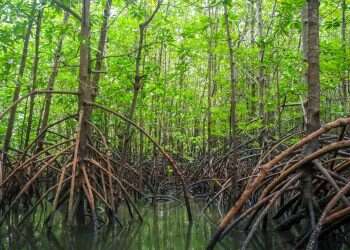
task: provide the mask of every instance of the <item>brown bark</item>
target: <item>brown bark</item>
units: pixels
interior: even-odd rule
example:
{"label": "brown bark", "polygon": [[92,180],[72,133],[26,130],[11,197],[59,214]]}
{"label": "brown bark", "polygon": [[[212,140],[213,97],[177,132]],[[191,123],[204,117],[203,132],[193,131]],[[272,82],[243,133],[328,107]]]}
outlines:
{"label": "brown bark", "polygon": [[[62,32],[59,39],[54,53],[52,71],[49,77],[48,81],[47,90],[51,92],[54,88],[55,81],[57,76],[60,63],[61,55],[62,48],[65,34],[65,32]],[[51,107],[52,93],[48,92],[45,97],[43,112],[38,133],[38,134],[42,134],[39,139],[37,145],[37,149],[35,149],[39,152],[42,148],[46,133],[43,133],[43,130],[47,127],[49,118],[50,111]],[[63,22],[63,26],[64,26],[68,23],[69,13],[65,11]]]}
{"label": "brown bark", "polygon": [[[162,0],[158,0],[156,7],[152,13],[149,18],[139,25],[139,37],[137,50],[135,62],[135,73],[133,87],[134,88],[133,93],[132,101],[129,112],[128,117],[131,121],[133,119],[136,110],[137,102],[140,91],[143,87],[143,82],[142,80],[143,76],[141,70],[142,63],[141,62],[143,55],[143,50],[145,39],[146,30],[149,25],[159,10],[162,2]],[[123,145],[122,154],[122,159],[123,161],[127,160],[127,156],[129,151],[130,143],[132,135],[130,124],[127,124]]]}
{"label": "brown bark", "polygon": [[93,78],[92,79],[92,85],[95,89],[94,93],[96,97],[98,91],[98,87],[100,78],[100,74],[102,67],[103,57],[104,57],[107,38],[108,26],[108,22],[110,14],[111,4],[112,6],[112,0],[106,0],[103,16],[103,22],[101,28],[99,40],[98,49],[96,55],[96,60]]}
{"label": "brown bark", "polygon": [[347,48],[346,43],[347,39],[346,32],[347,27],[346,16],[346,11],[347,7],[346,0],[342,0],[342,15],[341,36],[342,41],[343,59],[343,64],[342,80],[341,78],[342,84],[342,98],[343,110],[346,114],[348,111],[348,106],[349,108],[348,101],[348,83],[349,79],[347,79],[347,75],[348,75],[346,68],[347,68]]}
{"label": "brown bark", "polygon": [[[213,249],[216,244],[220,239],[224,231],[227,227],[235,218],[242,208],[246,202],[264,179],[268,174],[271,168],[290,155],[296,151],[309,143],[318,139],[322,134],[326,133],[332,129],[336,128],[350,124],[350,118],[342,118],[327,124],[305,137],[297,143],[287,149],[275,157],[270,161],[258,167],[260,171],[256,178],[252,177],[249,181],[243,192],[233,207],[229,211],[222,220],[218,227],[216,232],[212,238],[207,248],[209,250]],[[338,147],[338,145],[334,147]]]}
{"label": "brown bark", "polygon": [[80,48],[79,88],[79,103],[78,107],[80,112],[79,125],[77,133],[76,146],[73,163],[68,209],[68,223],[72,225],[75,212],[78,223],[84,223],[84,221],[80,219],[84,212],[84,207],[81,198],[77,207],[79,211],[73,211],[74,194],[82,195],[83,191],[81,186],[76,185],[76,174],[81,172],[79,167],[83,167],[85,163],[83,162],[87,159],[88,138],[90,131],[89,121],[91,116],[92,110],[91,106],[84,104],[94,100],[94,89],[92,85],[91,87],[90,71],[90,0],[83,0],[82,9],[82,15],[80,39],[81,39]]}
{"label": "brown bark", "polygon": [[[34,16],[36,9],[37,1],[33,0],[31,12],[28,21],[28,23],[24,38],[24,42],[23,47],[18,74],[15,81],[15,89],[13,94],[12,103],[15,105],[11,105],[10,115],[9,115],[6,132],[4,139],[2,151],[0,155],[0,183],[2,182],[4,174],[4,168],[7,163],[7,153],[9,149],[13,132],[16,117],[17,105],[19,98],[20,100],[21,83],[24,73],[25,69],[31,32],[34,20],[33,16]],[[2,189],[0,189],[0,200],[2,199],[3,193]]]}
{"label": "brown bark", "polygon": [[276,87],[277,105],[277,134],[279,139],[281,136],[282,118],[282,112],[283,110],[281,106],[281,97],[280,90],[279,65],[277,65],[276,70]]}
{"label": "brown bark", "polygon": [[90,18],[90,0],[83,0],[82,14],[81,31],[80,57],[79,84],[79,109],[82,114],[82,121],[80,131],[80,140],[79,155],[83,160],[86,155],[86,152],[88,137],[90,130],[88,123],[90,119],[91,115],[91,108],[84,104],[88,102],[94,101],[95,91],[95,86],[92,86],[92,82],[90,78]]}
{"label": "brown bark", "polygon": [[[78,223],[84,223],[84,220],[79,221],[79,219],[84,212],[84,206],[82,200],[79,201],[78,207],[78,211],[73,211],[74,194],[75,192],[82,196],[84,192],[88,200],[87,200],[92,211],[93,222],[96,223],[95,204],[89,177],[93,179],[90,172],[86,167],[86,161],[88,158],[88,141],[90,133],[90,121],[92,113],[92,107],[86,103],[94,102],[97,92],[98,84],[100,79],[99,74],[102,67],[102,62],[105,48],[108,26],[108,22],[112,0],[107,0],[104,10],[104,16],[99,40],[98,51],[96,55],[95,74],[91,80],[90,57],[90,0],[84,0],[82,8],[81,35],[80,53],[79,94],[79,106],[80,116],[76,142],[76,147],[74,155],[72,176],[68,208],[68,219],[69,223],[73,223],[73,217],[75,212]],[[84,185],[75,184],[75,178],[76,172],[85,181],[86,189],[84,189]]]}
{"label": "brown bark", "polygon": [[[224,12],[225,24],[227,40],[227,44],[229,52],[230,76],[231,95],[230,104],[230,145],[233,149],[237,144],[236,140],[237,140],[236,132],[237,128],[236,111],[236,89],[237,79],[236,74],[237,70],[236,69],[236,65],[234,56],[233,43],[231,33],[231,26],[229,20],[228,12],[228,8],[227,4],[224,4]],[[232,195],[233,199],[236,199],[238,189],[237,176],[237,157],[238,159],[237,153],[233,153],[232,172]]]}
{"label": "brown bark", "polygon": [[209,166],[211,166],[212,150],[213,145],[212,130],[212,115],[213,97],[215,90],[215,84],[216,62],[216,56],[214,50],[216,46],[215,42],[215,36],[217,32],[217,9],[212,7],[210,1],[207,2],[208,6],[208,13],[209,23],[207,37],[208,35],[208,50],[207,79],[208,83],[207,88],[207,155]]}
{"label": "brown bark", "polygon": [[209,165],[210,167],[211,163],[211,158],[212,138],[211,132],[212,120],[212,110],[211,112],[212,106],[212,77],[213,60],[212,45],[212,38],[208,38],[210,39],[209,43],[208,60],[208,78],[207,97],[207,154]]}
{"label": "brown bark", "polygon": [[308,3],[308,61],[307,79],[308,81],[308,91],[307,114],[307,122],[306,127],[307,133],[311,133],[320,128],[320,79],[319,46],[319,0],[309,0]]}
{"label": "brown bark", "polygon": [[[308,98],[306,112],[307,119],[306,124],[306,131],[308,135],[320,128],[320,81],[319,48],[319,0],[309,0],[307,4],[307,56],[307,72]],[[312,204],[313,195],[312,190],[313,163],[307,163],[302,170],[303,174],[301,182],[303,193],[303,198],[304,206],[308,208],[311,224],[314,225],[315,221]],[[319,147],[318,140],[314,140],[304,147],[304,155],[312,154]]]}
{"label": "brown bark", "polygon": [[[36,22],[35,45],[34,58],[32,70],[32,82],[31,91],[35,90],[37,86],[37,74],[40,56],[39,45],[40,47],[40,40],[41,28],[43,13],[43,8],[41,8],[38,13],[37,19]],[[28,122],[25,138],[24,147],[26,148],[29,142],[32,128],[33,116],[35,101],[35,95],[30,96],[29,107],[29,112],[28,119],[27,124]]]}
{"label": "brown bark", "polygon": [[266,123],[265,100],[265,87],[266,82],[265,77],[265,68],[264,64],[265,52],[265,42],[263,41],[264,37],[263,30],[262,7],[262,0],[257,0],[256,2],[257,16],[258,27],[259,45],[258,43],[259,49],[259,67],[258,74],[259,90],[258,88],[259,96],[259,114],[260,118],[263,122],[264,126]]}
{"label": "brown bark", "polygon": [[[255,43],[255,27],[256,23],[255,12],[255,0],[248,0],[249,4],[249,12],[251,17],[250,24],[250,46],[253,47]],[[256,111],[256,103],[257,105],[256,98],[256,83],[253,78],[253,80],[248,80],[250,81],[251,89],[251,100],[252,100],[250,104],[250,117],[255,119]],[[248,78],[251,79],[251,77]]]}
{"label": "brown bark", "polygon": [[230,133],[231,145],[234,141],[235,136],[236,138],[236,129],[237,125],[236,116],[236,85],[237,79],[236,74],[237,70],[236,69],[236,65],[234,55],[234,51],[230,25],[229,20],[227,6],[225,3],[224,8],[225,24],[227,40],[227,45],[229,50],[229,54],[230,76],[231,93],[230,106]]}
{"label": "brown bark", "polygon": [[155,139],[150,136],[144,129],[128,118],[110,109],[96,103],[87,102],[86,104],[92,107],[93,106],[100,109],[112,114],[120,118],[124,121],[128,123],[137,129],[149,139],[152,143],[161,153],[166,159],[176,174],[180,177],[185,203],[186,208],[189,222],[191,223],[192,221],[192,214],[190,205],[189,200],[189,196],[186,185],[184,176],[178,167],[174,159],[164,150],[162,146],[157,143]]}
{"label": "brown bark", "polygon": [[[26,65],[28,50],[30,39],[31,32],[34,20],[33,16],[34,16],[36,9],[36,4],[37,6],[36,0],[33,0],[32,5],[31,13],[29,17],[28,23],[24,39],[24,43],[21,58],[18,74],[15,83],[16,83],[14,92],[12,100],[13,103],[17,101],[19,99],[21,88],[21,83],[24,73]],[[3,155],[2,159],[5,164],[5,160],[8,149],[9,149],[12,136],[13,132],[14,125],[16,117],[17,105],[14,105],[11,109],[10,115],[8,120],[6,133],[4,138],[3,149]]]}

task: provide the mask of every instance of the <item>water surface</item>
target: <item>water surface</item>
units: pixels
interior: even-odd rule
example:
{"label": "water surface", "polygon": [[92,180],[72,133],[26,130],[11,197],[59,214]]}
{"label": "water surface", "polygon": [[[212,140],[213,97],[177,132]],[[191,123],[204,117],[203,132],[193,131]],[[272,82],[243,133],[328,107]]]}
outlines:
{"label": "water surface", "polygon": [[[1,249],[28,250],[53,250],[57,249],[62,250],[114,250],[118,249],[123,250],[200,250],[204,249],[215,229],[215,224],[219,219],[217,210],[213,208],[208,210],[205,215],[201,213],[202,203],[198,203],[192,204],[194,218],[194,222],[191,226],[187,221],[186,210],[182,204],[174,202],[167,202],[154,205],[144,205],[141,210],[143,215],[144,221],[143,223],[138,222],[137,219],[130,219],[126,209],[121,208],[120,213],[124,227],[102,227],[96,234],[89,228],[78,228],[70,229],[60,223],[56,223],[51,233],[47,232],[46,228],[41,228],[40,223],[28,222],[19,228],[3,226],[0,245]],[[248,249],[257,250],[285,250],[292,249],[288,237],[283,237],[269,231],[263,234],[258,232],[254,237]],[[241,232],[235,232],[219,243],[216,249],[227,250],[238,250],[243,240],[246,235]],[[40,221],[40,215],[37,215],[35,220]]]}

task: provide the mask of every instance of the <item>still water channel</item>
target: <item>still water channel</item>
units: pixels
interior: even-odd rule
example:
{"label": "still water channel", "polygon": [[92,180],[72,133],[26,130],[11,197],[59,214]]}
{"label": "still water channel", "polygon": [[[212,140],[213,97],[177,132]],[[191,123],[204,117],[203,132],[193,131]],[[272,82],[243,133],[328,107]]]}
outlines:
{"label": "still water channel", "polygon": [[[57,223],[51,233],[47,233],[46,229],[39,226],[34,223],[27,223],[18,228],[11,227],[4,225],[1,230],[1,239],[0,249],[27,250],[120,250],[203,250],[215,229],[215,223],[219,217],[216,209],[208,210],[205,214],[201,213],[202,203],[197,203],[192,205],[195,221],[192,225],[188,225],[185,207],[175,202],[168,202],[166,203],[159,203],[154,206],[150,205],[143,206],[142,211],[144,222],[140,223],[135,220],[128,219],[123,221],[124,227],[110,228],[101,228],[97,234],[92,232],[87,228],[81,228],[69,229],[61,224]],[[257,233],[251,243],[251,250],[287,250],[292,248],[288,241],[288,237],[283,237],[270,232],[263,234]],[[218,245],[217,249],[226,250],[238,250],[245,235],[241,232],[234,232],[231,236],[227,237]],[[128,218],[126,211],[121,210],[121,217]],[[39,217],[34,220],[40,220]],[[124,212],[126,216],[122,216]]]}

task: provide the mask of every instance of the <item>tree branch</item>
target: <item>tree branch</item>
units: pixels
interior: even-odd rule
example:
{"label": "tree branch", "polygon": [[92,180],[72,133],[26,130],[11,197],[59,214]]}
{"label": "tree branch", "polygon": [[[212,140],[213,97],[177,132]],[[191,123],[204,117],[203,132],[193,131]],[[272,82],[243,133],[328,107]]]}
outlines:
{"label": "tree branch", "polygon": [[78,14],[73,10],[69,7],[62,3],[61,1],[57,0],[53,0],[51,1],[55,4],[60,8],[69,13],[76,18],[81,22],[82,20],[81,16]]}

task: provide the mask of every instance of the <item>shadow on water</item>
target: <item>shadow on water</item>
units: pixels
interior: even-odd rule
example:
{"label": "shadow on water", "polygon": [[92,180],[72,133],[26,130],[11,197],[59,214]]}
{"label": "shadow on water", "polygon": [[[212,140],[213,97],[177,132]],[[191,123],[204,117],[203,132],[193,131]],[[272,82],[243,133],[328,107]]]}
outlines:
{"label": "shadow on water", "polygon": [[[142,212],[143,212],[144,222],[140,223],[136,221],[124,220],[124,227],[104,227],[96,233],[92,232],[89,228],[79,228],[69,229],[61,223],[56,223],[50,234],[46,228],[40,227],[40,220],[35,216],[31,223],[28,222],[19,228],[14,227],[9,223],[1,228],[1,234],[0,249],[27,250],[113,250],[117,249],[128,250],[199,250],[204,249],[213,232],[215,227],[213,222],[218,220],[217,214],[215,210],[210,210],[205,215],[200,212],[202,207],[200,202],[192,205],[195,213],[195,221],[192,225],[187,223],[186,209],[177,203],[159,203],[154,206],[148,205],[143,207]],[[282,250],[294,249],[290,243],[290,236],[286,233],[285,235],[277,234],[268,231],[264,233],[257,233],[250,245],[249,249],[256,250]],[[231,237],[227,237],[218,245],[217,249],[226,250],[238,250],[246,235],[241,232],[234,232]],[[124,218],[128,218],[127,211],[121,208],[121,215],[125,212]]]}

